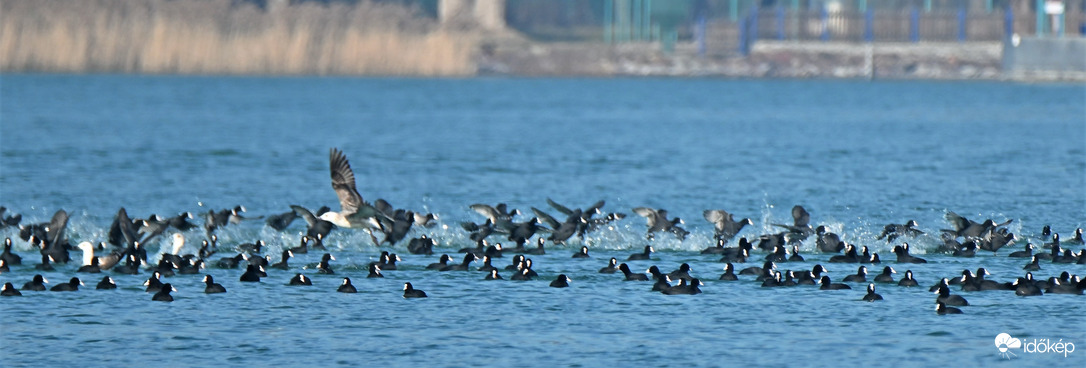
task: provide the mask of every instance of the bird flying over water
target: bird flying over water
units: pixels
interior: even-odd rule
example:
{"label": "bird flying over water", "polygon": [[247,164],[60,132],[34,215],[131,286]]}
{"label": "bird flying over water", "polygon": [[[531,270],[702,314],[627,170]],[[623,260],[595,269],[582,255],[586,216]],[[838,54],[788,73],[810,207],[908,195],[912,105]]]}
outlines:
{"label": "bird flying over water", "polygon": [[647,238],[652,239],[655,232],[665,231],[674,233],[678,237],[680,241],[683,240],[688,232],[677,225],[684,223],[681,219],[677,217],[672,219],[668,219],[668,212],[664,209],[654,209],[646,207],[635,207],[633,212],[645,218],[647,222]]}
{"label": "bird flying over water", "polygon": [[739,221],[735,221],[733,215],[724,210],[705,210],[702,215],[706,220],[714,225],[714,238],[722,240],[726,243],[732,239],[745,225],[753,225],[753,221],[748,218],[745,218]]}
{"label": "bird flying over water", "polygon": [[340,201],[341,211],[337,212],[330,211],[320,215],[319,218],[330,222],[339,227],[348,228],[360,228],[369,231],[376,245],[377,241],[372,233],[372,229],[379,229],[380,225],[376,218],[379,214],[378,210],[364,200],[357,190],[355,176],[346,157],[343,152],[336,148],[332,148],[330,152],[330,165],[331,183]]}
{"label": "bird flying over water", "polygon": [[787,229],[791,235],[790,242],[794,239],[801,241],[806,239],[810,235],[815,233],[815,229],[809,225],[810,219],[810,215],[803,206],[797,205],[792,208],[791,214],[794,220],[793,225],[777,224],[773,224],[771,225]]}

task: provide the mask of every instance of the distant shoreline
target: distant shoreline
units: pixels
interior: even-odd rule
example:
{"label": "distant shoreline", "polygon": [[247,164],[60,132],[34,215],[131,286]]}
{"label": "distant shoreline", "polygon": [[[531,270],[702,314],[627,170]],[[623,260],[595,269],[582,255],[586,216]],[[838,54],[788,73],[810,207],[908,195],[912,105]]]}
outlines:
{"label": "distant shoreline", "polygon": [[217,0],[192,3],[162,0],[116,1],[5,0],[0,7],[0,73],[288,76],[363,76],[452,77],[497,76],[612,77],[616,76],[817,79],[889,79],[1075,81],[1086,80],[1086,73],[1004,73],[1002,42],[801,42],[758,40],[744,57],[728,46],[716,46],[716,52],[700,56],[692,43],[678,43],[672,53],[661,52],[659,43],[539,42],[528,39],[513,30],[483,31],[464,25],[445,25],[412,9],[392,4],[371,3],[323,5],[304,3],[273,11]]}

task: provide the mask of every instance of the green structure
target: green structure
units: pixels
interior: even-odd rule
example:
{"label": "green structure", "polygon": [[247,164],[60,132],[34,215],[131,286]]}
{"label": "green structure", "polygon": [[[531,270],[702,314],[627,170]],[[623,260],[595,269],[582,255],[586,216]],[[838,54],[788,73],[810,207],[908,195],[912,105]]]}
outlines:
{"label": "green structure", "polygon": [[678,37],[678,27],[688,19],[690,8],[690,2],[684,1],[644,0],[604,0],[603,15],[603,40],[608,43],[643,42],[660,41],[664,51],[672,51]]}

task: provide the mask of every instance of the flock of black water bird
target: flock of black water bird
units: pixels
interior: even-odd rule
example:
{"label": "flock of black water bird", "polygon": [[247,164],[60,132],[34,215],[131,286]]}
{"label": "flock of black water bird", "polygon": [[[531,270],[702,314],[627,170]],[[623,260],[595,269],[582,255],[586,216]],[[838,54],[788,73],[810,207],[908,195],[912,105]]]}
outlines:
{"label": "flock of black water bird", "polygon": [[[73,247],[65,232],[69,217],[67,212],[59,209],[48,223],[24,224],[21,215],[11,214],[0,206],[0,228],[18,228],[18,238],[39,251],[40,262],[32,267],[38,271],[53,271],[57,266],[80,273],[151,274],[144,284],[153,301],[172,301],[176,288],[161,279],[189,274],[204,274],[205,294],[227,293],[227,289],[201,270],[210,267],[245,270],[238,276],[240,282],[258,282],[268,277],[267,268],[332,274],[335,258],[322,243],[332,230],[354,228],[368,233],[375,246],[393,247],[406,241],[407,252],[416,255],[433,255],[438,242],[426,235],[407,239],[413,228],[429,228],[438,223],[438,216],[396,208],[380,198],[370,205],[358,193],[352,169],[342,151],[332,149],[329,157],[332,186],[341,204],[339,213],[324,207],[314,212],[300,206],[292,206],[290,211],[263,217],[267,227],[283,232],[300,216],[307,225],[296,246],[282,245],[278,262],[261,254],[267,245],[263,240],[226,246],[219,244],[216,230],[246,220],[244,206],[205,213],[200,224],[194,215],[186,212],[167,218],[151,215],[144,219],[131,219],[123,207],[116,214],[105,239],[84,239]],[[928,261],[911,254],[908,240],[924,234],[916,221],[886,225],[876,239],[893,245],[894,257],[884,261],[866,246],[848,243],[824,226],[812,227],[809,211],[798,205],[792,208],[792,224],[771,224],[781,232],[740,238],[734,247],[728,246],[745,227],[754,223],[748,217],[737,221],[731,213],[718,209],[704,211],[703,216],[713,227],[714,244],[699,253],[725,263],[719,281],[737,281],[747,277],[767,288],[817,285],[823,290],[851,289],[850,284],[867,284],[863,301],[882,301],[875,284],[920,287],[911,270],[906,270],[902,279],[894,280],[895,268],[882,262],[903,266]],[[529,220],[518,222],[521,212],[506,205],[473,204],[468,207],[485,218],[482,223],[465,222],[460,225],[474,244],[458,250],[464,257],[443,254],[425,269],[437,271],[485,271],[484,280],[531,280],[539,277],[529,256],[550,256],[545,244],[564,245],[574,237],[581,238],[627,216],[623,213],[605,213],[603,200],[583,209],[572,209],[547,199],[547,204],[566,218],[560,219],[532,206]],[[1043,244],[1026,243],[1022,249],[1006,256],[1025,260],[1022,276],[1010,281],[994,281],[984,266],[942,278],[928,290],[935,295],[935,310],[940,314],[959,314],[968,303],[963,296],[950,293],[953,286],[967,292],[994,290],[1012,291],[1019,296],[1035,296],[1050,293],[1083,295],[1086,283],[1069,264],[1086,265],[1086,251],[1068,249],[1085,244],[1081,227],[1066,241],[1047,226],[1029,239],[1040,239]],[[1009,220],[999,223],[989,219],[978,223],[949,211],[945,216],[951,228],[937,231],[943,243],[937,251],[956,257],[975,257],[978,251],[997,252],[1013,244],[1020,238],[1008,231]],[[654,265],[644,273],[634,271],[628,264],[612,257],[599,273],[612,274],[621,272],[623,280],[654,282],[650,290],[668,295],[699,294],[704,283],[692,274],[687,262],[666,273]],[[84,285],[79,276],[48,288],[46,279],[23,263],[23,256],[13,251],[13,240],[7,237],[0,259],[0,273],[25,272],[29,280],[19,289],[9,282],[3,285],[1,296],[19,296],[24,291],[77,291]],[[859,264],[857,271],[834,282],[820,263],[808,270],[779,270],[778,264],[804,261],[798,246],[813,235],[817,249],[828,263]],[[678,217],[670,217],[666,210],[638,206],[631,211],[647,220],[646,242],[668,232],[682,242],[689,234]],[[379,260],[366,265],[367,278],[383,278],[383,272],[396,270],[400,256],[384,250]],[[145,246],[161,237],[169,237],[172,248],[151,264]],[[316,267],[298,267],[288,264],[291,257],[311,251],[324,253]],[[187,240],[183,233],[203,227],[203,238],[198,250],[182,255]],[[1067,265],[1058,276],[1035,280],[1032,274],[1048,264]],[[627,256],[626,262],[651,260],[654,247],[645,244],[643,250]],[[408,282],[403,285],[403,298],[426,298],[427,294]],[[313,286],[312,279],[303,272],[295,272],[288,286]],[[99,290],[117,289],[114,278],[105,274],[95,288]],[[548,285],[557,288],[569,287],[571,278],[561,273]],[[349,277],[343,277],[337,292],[357,293]],[[69,266],[73,249],[83,251],[80,267]],[[570,258],[590,259],[589,248],[582,245]],[[493,260],[512,254],[512,263],[501,268],[492,264]],[[750,262],[762,265],[737,270],[735,264]]]}

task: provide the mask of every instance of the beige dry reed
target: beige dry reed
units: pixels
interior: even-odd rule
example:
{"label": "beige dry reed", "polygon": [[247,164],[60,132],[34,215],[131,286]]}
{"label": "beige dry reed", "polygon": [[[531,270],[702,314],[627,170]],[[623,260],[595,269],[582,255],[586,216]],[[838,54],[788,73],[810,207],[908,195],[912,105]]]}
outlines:
{"label": "beige dry reed", "polygon": [[419,15],[413,10],[394,5],[365,2],[356,5],[304,3],[266,11],[246,2],[220,0],[0,0],[0,72],[98,72],[196,74],[375,75],[453,76],[475,73],[473,55],[477,39],[467,32],[451,32],[437,26],[434,20]]}

